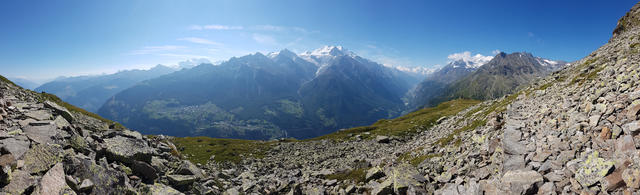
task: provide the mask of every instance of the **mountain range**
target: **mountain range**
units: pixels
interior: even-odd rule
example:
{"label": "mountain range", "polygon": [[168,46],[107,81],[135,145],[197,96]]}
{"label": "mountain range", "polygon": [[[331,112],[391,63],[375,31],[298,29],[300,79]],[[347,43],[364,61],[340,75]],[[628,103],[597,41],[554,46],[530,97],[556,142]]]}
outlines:
{"label": "mountain range", "polygon": [[96,112],[106,101],[110,97],[121,91],[134,85],[141,81],[167,74],[175,71],[175,69],[167,66],[158,65],[148,70],[126,70],[111,74],[92,76],[62,77],[46,83],[36,88],[35,91],[40,92],[45,92],[54,94],[61,98],[65,101],[92,112]]}
{"label": "mountain range", "polygon": [[39,87],[34,90],[51,93],[70,103],[148,134],[164,134],[176,136],[206,136],[226,138],[265,139],[292,137],[301,139],[321,136],[341,129],[371,124],[381,119],[393,118],[418,108],[434,106],[445,101],[458,98],[486,100],[499,97],[510,93],[534,79],[558,69],[566,63],[535,57],[528,53],[499,54],[494,57],[476,57],[456,60],[424,77],[423,72],[409,71],[383,65],[361,57],[340,46],[326,46],[315,50],[297,54],[286,49],[266,54],[257,53],[231,59],[214,65],[205,59],[190,60],[180,64],[183,69],[179,71],[169,67],[160,65],[148,70],[130,70],[107,75],[60,78]]}
{"label": "mountain range", "polygon": [[118,121],[132,128],[137,129],[149,134],[165,134],[179,136],[204,136],[251,139],[267,139],[284,137],[308,138],[325,134],[343,128],[369,124],[381,118],[391,118],[399,115],[404,109],[403,95],[419,80],[403,72],[362,58],[339,46],[327,46],[322,48],[298,55],[286,49],[265,55],[259,53],[231,59],[218,65],[204,64],[153,79],[148,80],[114,95],[98,112],[102,116]]}

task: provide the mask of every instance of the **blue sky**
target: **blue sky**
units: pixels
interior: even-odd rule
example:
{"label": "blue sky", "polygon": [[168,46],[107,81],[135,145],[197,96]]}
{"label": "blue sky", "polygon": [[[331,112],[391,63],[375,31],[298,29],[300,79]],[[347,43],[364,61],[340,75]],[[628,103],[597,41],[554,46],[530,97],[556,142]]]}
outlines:
{"label": "blue sky", "polygon": [[134,68],[146,68],[159,64],[174,64],[192,58],[206,58],[217,61],[256,52],[269,52],[287,48],[298,53],[328,45],[341,45],[363,56],[385,64],[400,66],[430,66],[446,64],[449,54],[469,51],[473,54],[491,55],[494,50],[509,52],[526,51],[545,58],[571,61],[580,59],[607,42],[616,23],[636,2],[628,0],[604,1],[565,0],[497,1],[366,1],[350,0],[296,1],[246,1],[242,0],[220,1],[71,1],[10,1],[0,2],[0,74],[11,77],[25,77],[35,81],[65,75],[96,74]]}

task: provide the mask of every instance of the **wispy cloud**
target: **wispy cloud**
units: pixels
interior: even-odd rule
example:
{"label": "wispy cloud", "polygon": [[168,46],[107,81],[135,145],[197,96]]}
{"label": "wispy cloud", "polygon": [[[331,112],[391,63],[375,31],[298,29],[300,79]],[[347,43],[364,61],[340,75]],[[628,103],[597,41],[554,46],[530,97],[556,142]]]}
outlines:
{"label": "wispy cloud", "polygon": [[535,34],[533,32],[529,32],[527,33],[528,37],[535,37]]}
{"label": "wispy cloud", "polygon": [[209,56],[198,55],[190,54],[186,54],[168,53],[161,53],[156,55],[160,56],[173,57],[185,59],[202,58],[209,58]]}
{"label": "wispy cloud", "polygon": [[187,48],[183,46],[171,45],[165,45],[161,46],[148,46],[144,47],[141,49],[135,50],[129,53],[132,55],[139,55],[150,54],[160,52],[172,51]]}
{"label": "wispy cloud", "polygon": [[259,31],[264,31],[283,32],[291,32],[304,33],[308,33],[311,32],[306,29],[301,27],[298,27],[282,26],[272,25],[255,25],[257,26],[253,26],[251,29]]}
{"label": "wispy cloud", "polygon": [[241,30],[245,28],[242,26],[237,26],[219,25],[193,25],[189,26],[190,31],[191,30]]}
{"label": "wispy cloud", "polygon": [[195,37],[184,37],[186,38],[181,38],[177,40],[192,42],[191,43],[203,44],[208,45],[223,45],[221,44],[207,39]]}
{"label": "wispy cloud", "polygon": [[254,33],[252,37],[256,42],[263,44],[273,45],[277,45],[278,44],[276,40],[271,36],[262,34]]}

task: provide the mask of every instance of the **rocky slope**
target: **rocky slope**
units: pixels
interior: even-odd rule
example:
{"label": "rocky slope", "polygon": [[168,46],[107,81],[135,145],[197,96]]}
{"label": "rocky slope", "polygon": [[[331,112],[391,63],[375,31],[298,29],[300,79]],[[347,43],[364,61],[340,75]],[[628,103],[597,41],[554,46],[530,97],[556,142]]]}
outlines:
{"label": "rocky slope", "polygon": [[271,143],[271,149],[259,158],[246,158],[237,166],[221,166],[215,163],[209,163],[210,170],[219,170],[231,179],[222,182],[227,193],[262,194],[272,192],[295,194],[346,194],[350,193],[389,194],[599,194],[631,194],[640,193],[640,160],[638,150],[640,146],[640,122],[638,118],[640,107],[639,65],[640,57],[640,37],[639,4],[633,7],[630,13],[623,17],[609,42],[583,59],[506,97],[478,104],[456,114],[438,119],[435,125],[408,118],[402,120],[411,124],[420,133],[388,137],[376,128],[359,128],[347,130],[335,135],[313,140]]}
{"label": "rocky slope", "polygon": [[[506,97],[481,103],[459,100],[445,103],[438,107],[424,109],[393,120],[382,120],[369,127],[355,128],[310,140],[282,140],[270,142],[188,138],[145,137],[103,121],[61,108],[55,104],[42,100],[42,95],[20,89],[5,82],[0,82],[2,123],[0,127],[2,191],[9,193],[30,193],[123,194],[127,193],[158,194],[184,193],[193,194],[565,194],[640,194],[640,119],[640,72],[640,25],[640,3],[620,21],[609,42],[583,59]],[[205,158],[203,165],[194,165],[175,156],[196,159]],[[187,145],[178,144],[176,148],[169,141],[177,143],[181,139],[195,139]],[[212,148],[222,142],[222,147]]]}
{"label": "rocky slope", "polygon": [[0,76],[0,131],[0,194],[183,194],[179,191],[191,194],[214,194],[219,193],[211,182],[207,183],[207,175],[194,164],[179,159],[174,145],[160,137],[148,138],[137,132],[127,130],[106,120],[92,117],[66,108],[49,100],[60,100],[47,95],[21,89]]}

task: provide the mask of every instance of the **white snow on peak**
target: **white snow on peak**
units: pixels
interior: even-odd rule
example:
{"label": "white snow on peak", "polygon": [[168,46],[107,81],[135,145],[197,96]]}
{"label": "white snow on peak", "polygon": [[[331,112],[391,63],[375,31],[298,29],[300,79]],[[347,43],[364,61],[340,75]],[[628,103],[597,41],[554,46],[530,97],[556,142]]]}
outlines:
{"label": "white snow on peak", "polygon": [[557,61],[547,60],[549,59],[544,59],[544,61],[551,65],[555,65],[559,63]]}
{"label": "white snow on peak", "polygon": [[559,64],[559,62],[551,60],[538,57],[536,59],[539,64],[543,66],[555,66]]}
{"label": "white snow on peak", "polygon": [[356,57],[355,53],[343,48],[342,46],[324,46],[324,47],[317,49],[313,51],[307,51],[298,55],[300,57],[316,65],[321,68],[329,64],[331,61],[340,56],[347,56]]}
{"label": "white snow on peak", "polygon": [[478,68],[493,59],[493,56],[486,56],[479,54],[473,55],[472,56],[470,51],[465,51],[465,52],[450,54],[448,57],[450,63],[453,63],[455,69],[463,65],[467,68]]}
{"label": "white snow on peak", "polygon": [[311,52],[307,51],[308,52],[303,53],[303,55],[325,56],[325,55],[334,56],[350,55],[354,55],[353,52],[349,51],[345,49],[341,46],[325,46],[321,48],[319,48]]}
{"label": "white snow on peak", "polygon": [[272,59],[278,56],[280,52],[279,51],[277,52],[269,52],[271,53],[267,54],[267,58],[268,57]]}

